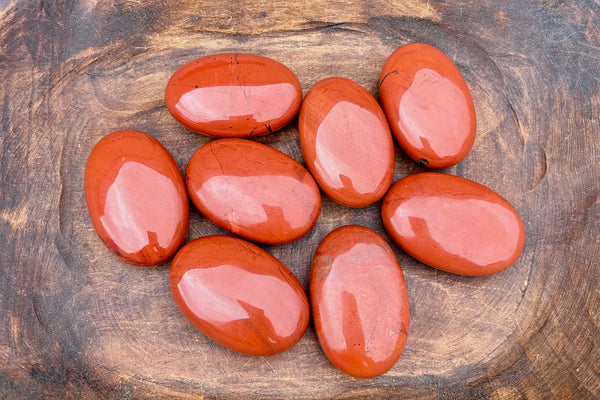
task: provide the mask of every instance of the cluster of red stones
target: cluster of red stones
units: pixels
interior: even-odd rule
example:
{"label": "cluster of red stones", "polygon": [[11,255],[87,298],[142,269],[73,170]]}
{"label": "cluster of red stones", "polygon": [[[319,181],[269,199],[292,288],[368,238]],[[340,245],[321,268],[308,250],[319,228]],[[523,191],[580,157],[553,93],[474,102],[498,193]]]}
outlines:
{"label": "cluster of red stones", "polygon": [[[140,266],[159,265],[174,256],[169,273],[171,292],[182,313],[204,334],[232,350],[251,355],[270,355],[285,351],[299,341],[308,325],[310,308],[319,342],[332,364],[351,376],[367,378],[383,374],[395,364],[404,349],[409,326],[409,301],[403,274],[394,252],[380,235],[366,227],[351,225],[338,228],[324,237],[313,259],[309,284],[310,304],[299,282],[286,266],[263,249],[243,239],[224,236],[208,236],[191,241],[182,247],[188,223],[188,194],[198,211],[219,226],[250,241],[269,244],[289,243],[302,237],[315,225],[321,210],[320,188],[329,198],[347,207],[365,207],[382,199],[383,224],[394,241],[411,256],[433,267],[462,275],[485,275],[499,272],[514,263],[523,249],[525,235],[522,221],[514,208],[496,192],[470,180],[441,173],[418,173],[402,178],[391,187],[395,161],[393,138],[419,164],[433,168],[446,168],[459,162],[469,153],[475,138],[475,111],[467,85],[455,65],[439,50],[418,42],[398,48],[385,63],[380,80],[381,108],[373,96],[359,84],[344,78],[327,78],[313,85],[302,102],[301,84],[290,69],[271,59],[251,54],[218,54],[197,59],[180,68],[168,82],[165,98],[167,108],[179,123],[199,133],[221,138],[200,147],[189,160],[184,181],[171,155],[159,142],[141,131],[117,131],[101,139],[90,154],[85,173],[85,193],[92,224],[107,247],[123,261]],[[267,134],[288,124],[299,111],[299,137],[307,169],[288,156],[268,146],[244,138]]]}

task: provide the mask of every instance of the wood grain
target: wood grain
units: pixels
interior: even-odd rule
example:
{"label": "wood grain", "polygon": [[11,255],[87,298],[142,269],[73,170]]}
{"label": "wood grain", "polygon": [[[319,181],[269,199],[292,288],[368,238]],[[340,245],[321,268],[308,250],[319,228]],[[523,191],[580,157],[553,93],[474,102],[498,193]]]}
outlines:
{"label": "wood grain", "polygon": [[[0,171],[0,399],[292,398],[533,399],[592,399],[600,397],[600,71],[600,3],[592,1],[552,2],[338,1],[293,2],[280,0],[219,2],[215,1],[0,1],[0,100],[1,108]],[[334,368],[320,351],[312,325],[298,345],[283,354],[266,358],[243,356],[217,345],[195,330],[176,308],[168,289],[168,264],[148,269],[132,268],[113,257],[94,232],[84,203],[83,172],[90,150],[101,137],[116,129],[141,129],[161,141],[174,156],[182,172],[194,151],[209,140],[182,127],[167,112],[163,98],[167,79],[180,65],[199,56],[221,52],[250,52],[274,58],[291,68],[302,82],[304,93],[319,79],[338,75],[357,81],[377,97],[377,81],[385,59],[397,46],[416,41],[435,45],[458,65],[473,95],[478,121],[477,137],[472,151],[462,163],[445,171],[483,183],[508,199],[522,215],[527,231],[526,249],[514,266],[497,275],[480,278],[454,276],[422,265],[393,246],[404,271],[411,303],[411,325],[406,349],[399,362],[387,374],[371,380],[352,379]],[[321,216],[315,228],[303,239],[283,246],[262,246],[287,265],[307,288],[310,261],[321,239],[334,228],[348,223],[363,224],[385,235],[377,204],[360,210],[342,207],[324,198]],[[302,162],[295,120],[283,130],[259,139]],[[187,239],[223,232],[193,210]],[[397,148],[394,180],[421,169]]]}

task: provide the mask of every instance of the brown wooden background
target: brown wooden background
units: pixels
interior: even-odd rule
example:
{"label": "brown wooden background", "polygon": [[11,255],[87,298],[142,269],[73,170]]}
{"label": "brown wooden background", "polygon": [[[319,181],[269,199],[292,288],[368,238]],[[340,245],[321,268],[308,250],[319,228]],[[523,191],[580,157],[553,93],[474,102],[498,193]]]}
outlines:
{"label": "brown wooden background", "polygon": [[[48,1],[0,0],[0,399],[302,398],[531,399],[600,399],[600,3],[596,1],[355,1],[324,0],[310,1]],[[107,133],[121,128],[144,130],[159,140],[171,151],[183,172],[190,155],[208,139],[186,130],[171,117],[162,101],[167,80],[178,67],[199,56],[221,52],[251,52],[271,57],[289,66],[300,78],[305,93],[317,80],[334,75],[354,79],[376,96],[379,73],[386,58],[396,47],[416,40],[439,47],[459,66],[472,92],[479,122],[474,149],[462,164],[445,171],[475,180],[503,194],[521,213],[527,229],[527,244],[516,265],[494,277],[468,278],[440,272],[419,263],[394,246],[406,277],[411,303],[411,327],[404,355],[389,373],[371,380],[352,379],[332,367],[319,348],[312,324],[298,345],[281,355],[261,359],[237,354],[211,342],[188,323],[175,306],[168,289],[168,264],[148,269],[127,266],[108,253],[96,235],[87,214],[82,181],[86,159],[94,144]],[[284,246],[263,246],[291,268],[306,288],[310,261],[320,240],[334,227],[357,222],[385,235],[377,206],[351,210],[325,199],[318,225],[303,239]],[[302,161],[295,120],[282,131],[258,139]],[[187,240],[221,231],[193,210]],[[398,150],[395,179],[421,169]]]}

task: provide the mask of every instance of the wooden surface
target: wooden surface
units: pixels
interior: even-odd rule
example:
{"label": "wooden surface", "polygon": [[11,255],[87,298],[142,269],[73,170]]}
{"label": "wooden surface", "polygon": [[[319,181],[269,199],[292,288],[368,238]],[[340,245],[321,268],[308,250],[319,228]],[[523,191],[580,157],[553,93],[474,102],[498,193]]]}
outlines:
{"label": "wooden surface", "polygon": [[[311,398],[521,399],[600,399],[600,87],[600,4],[596,1],[468,1],[260,1],[36,1],[0,0],[0,255],[0,399]],[[335,369],[320,351],[312,324],[296,347],[275,357],[259,358],[236,354],[210,341],[189,324],[175,306],[168,289],[168,263],[148,270],[125,265],[106,250],[94,231],[86,209],[83,188],[84,164],[95,142],[115,129],[135,129],[149,132],[169,149],[183,172],[190,155],[208,139],[184,129],[169,115],[163,100],[166,81],[179,66],[199,56],[221,52],[251,52],[271,57],[290,67],[302,82],[304,93],[318,80],[331,76],[351,77],[377,97],[377,84],[384,61],[395,48],[415,40],[431,44],[445,52],[462,71],[474,98],[478,123],[476,143],[465,161],[447,171],[489,186],[509,200],[521,214],[528,232],[524,253],[512,268],[491,277],[467,278],[444,273],[420,264],[393,246],[403,268],[411,302],[411,325],[405,353],[389,373],[371,380],[352,379]],[[311,258],[321,239],[335,227],[350,223],[366,225],[385,235],[377,206],[351,210],[325,199],[318,225],[303,239],[284,246],[264,246],[292,270],[306,289]],[[296,120],[283,130],[259,139],[302,162]],[[221,231],[193,210],[187,240]],[[421,169],[397,149],[394,180]]]}

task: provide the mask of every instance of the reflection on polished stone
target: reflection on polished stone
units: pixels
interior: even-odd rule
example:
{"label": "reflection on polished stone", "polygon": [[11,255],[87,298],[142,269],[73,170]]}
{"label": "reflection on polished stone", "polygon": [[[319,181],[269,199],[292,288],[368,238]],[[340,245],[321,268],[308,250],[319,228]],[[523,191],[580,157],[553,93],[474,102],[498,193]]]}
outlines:
{"label": "reflection on polished stone", "polygon": [[188,198],[181,174],[173,158],[159,142],[147,134],[138,131],[124,130],[111,133],[99,141],[90,154],[85,171],[85,194],[89,212],[94,228],[107,247],[122,260],[133,265],[148,266],[159,264],[169,259],[181,245],[185,237],[188,221]]}
{"label": "reflection on polished stone", "polygon": [[266,356],[283,352],[299,341],[307,328],[309,317],[308,300],[299,282],[286,266],[262,249],[241,239],[224,236],[207,236],[188,243],[179,251],[173,260],[169,274],[170,288],[175,301],[185,316],[201,331],[215,341],[231,349],[245,354]]}
{"label": "reflection on polished stone", "polygon": [[165,99],[168,110],[182,124],[195,132],[218,137],[243,137],[263,135],[282,128],[296,115],[300,106],[302,95],[301,85],[295,74],[282,64],[269,58],[256,55],[239,53],[211,55],[193,60],[176,71],[167,84]]}
{"label": "reflection on polished stone", "polygon": [[523,222],[514,207],[498,194],[487,187],[467,179],[451,175],[431,172],[414,174],[405,177],[394,184],[384,199],[382,206],[382,216],[384,224],[391,237],[410,255],[424,263],[436,268],[463,275],[487,275],[499,272],[507,268],[517,260],[524,246],[525,234]]}
{"label": "reflection on polished stone", "polygon": [[381,236],[370,229],[361,226],[351,225],[338,228],[325,237],[319,246],[313,260],[310,278],[310,292],[313,320],[321,347],[332,363],[347,374],[362,378],[370,378],[383,374],[393,366],[403,352],[409,327],[409,307],[407,290],[402,271],[393,251]]}
{"label": "reflection on polished stone", "polygon": [[191,199],[200,212],[219,226],[245,238],[262,243],[275,244],[287,243],[304,236],[314,225],[320,213],[321,201],[319,190],[314,180],[307,170],[289,156],[263,144],[244,139],[229,138],[212,141],[198,149],[190,159],[186,172],[186,183]]}
{"label": "reflection on polished stone", "polygon": [[448,57],[436,48],[422,43],[413,43],[401,47],[392,53],[384,65],[380,80],[380,99],[394,136],[404,151],[414,160],[420,164],[431,168],[445,168],[456,164],[466,157],[474,142],[476,131],[476,116],[471,94],[460,72]]}
{"label": "reflection on polished stone", "polygon": [[305,161],[320,187],[331,199],[346,206],[361,207],[371,205],[383,196],[391,184],[394,170],[394,156],[393,141],[387,121],[383,112],[373,96],[360,85],[351,80],[343,78],[328,78],[316,83],[306,95],[299,115],[299,134]]}

